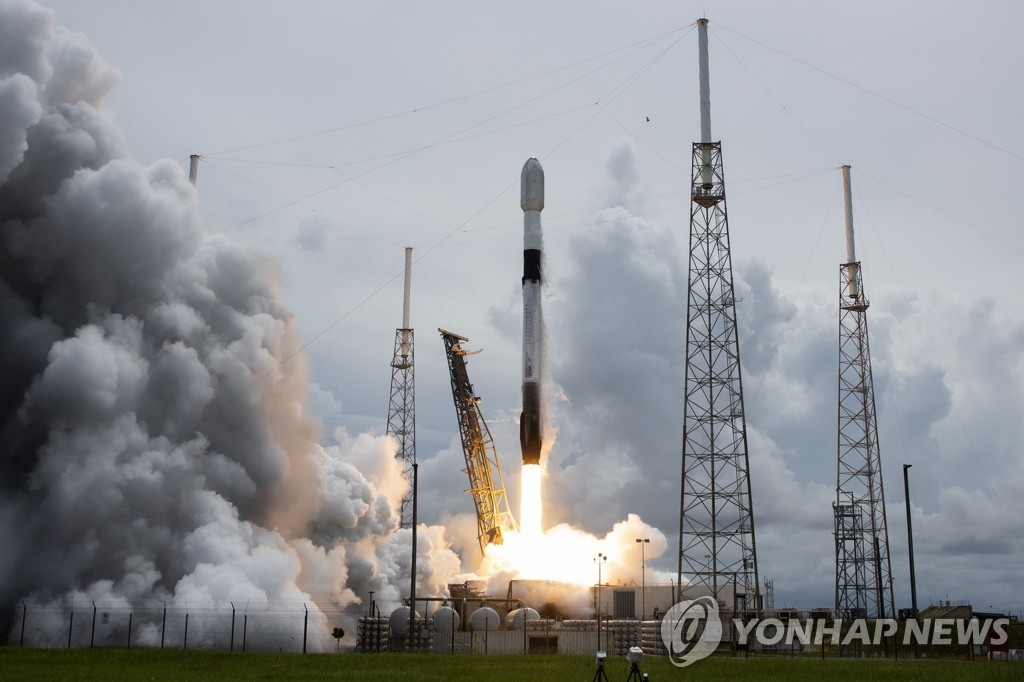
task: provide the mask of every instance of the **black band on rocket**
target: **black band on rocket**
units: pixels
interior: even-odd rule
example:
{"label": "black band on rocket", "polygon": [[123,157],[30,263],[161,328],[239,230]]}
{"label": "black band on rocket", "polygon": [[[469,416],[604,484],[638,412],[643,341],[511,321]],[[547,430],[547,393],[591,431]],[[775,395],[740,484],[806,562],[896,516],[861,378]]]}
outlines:
{"label": "black band on rocket", "polygon": [[541,281],[541,251],[538,249],[527,249],[523,251],[524,261],[523,282],[530,281]]}

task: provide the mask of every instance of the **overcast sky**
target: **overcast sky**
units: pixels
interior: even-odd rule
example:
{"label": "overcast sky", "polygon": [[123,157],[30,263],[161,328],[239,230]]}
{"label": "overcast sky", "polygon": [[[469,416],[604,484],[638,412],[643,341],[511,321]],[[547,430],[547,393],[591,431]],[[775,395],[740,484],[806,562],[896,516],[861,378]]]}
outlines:
{"label": "overcast sky", "polygon": [[[108,99],[134,158],[144,163],[201,154],[199,189],[207,224],[274,256],[312,368],[312,408],[331,430],[384,432],[395,327],[401,324],[401,248],[414,246],[412,319],[416,332],[418,457],[422,468],[420,517],[432,522],[471,512],[439,326],[467,336],[485,352],[471,359],[470,372],[497,440],[505,477],[517,501],[521,246],[520,169],[530,155],[545,166],[546,309],[556,442],[549,465],[547,524],[564,521],[599,534],[634,512],[669,536],[669,549],[650,564],[675,572],[678,520],[691,144],[698,134],[696,19],[704,12],[700,3],[535,2],[499,3],[205,2],[143,3],[50,1],[59,23],[84,34],[123,77]],[[919,602],[968,598],[978,607],[1022,608],[1024,341],[1019,190],[1024,173],[1022,5],[1009,2],[932,2],[718,3],[710,13],[712,135],[722,141],[734,265],[760,571],[775,581],[777,605],[832,605],[834,576],[831,503],[835,496],[838,264],[845,259],[839,164],[852,164],[857,248],[872,306],[868,310],[897,606],[909,606],[902,463],[911,463]]]}

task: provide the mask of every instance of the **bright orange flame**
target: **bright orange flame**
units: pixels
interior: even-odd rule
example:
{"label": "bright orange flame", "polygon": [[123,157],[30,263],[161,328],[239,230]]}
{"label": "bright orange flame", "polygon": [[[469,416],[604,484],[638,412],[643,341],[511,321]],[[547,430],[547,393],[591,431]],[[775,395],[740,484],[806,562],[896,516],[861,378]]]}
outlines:
{"label": "bright orange flame", "polygon": [[[525,465],[521,471],[521,494],[518,531],[504,531],[502,544],[486,545],[483,560],[474,573],[480,578],[505,580],[516,579],[560,582],[587,589],[597,583],[608,584],[637,583],[643,581],[640,550],[636,542],[637,538],[647,537],[653,539],[645,554],[648,560],[656,558],[665,549],[665,537],[659,530],[648,525],[636,514],[629,514],[627,519],[619,522],[603,537],[598,537],[565,523],[546,529],[543,522],[543,480],[547,473],[543,465]],[[541,460],[546,463],[555,438],[545,439]],[[649,585],[653,570],[648,565],[646,574]]]}
{"label": "bright orange flame", "polygon": [[[594,559],[601,552],[608,564],[614,564],[617,560],[618,548],[590,534],[564,524],[545,530],[542,521],[542,482],[544,474],[541,465],[525,465],[522,470],[521,486],[520,531],[505,533],[503,545],[488,545],[481,573],[489,576],[502,571],[512,571],[521,579],[548,580],[587,586],[595,584],[598,578],[598,569]],[[611,566],[602,562],[602,582],[611,581]]]}
{"label": "bright orange flame", "polygon": [[539,464],[523,466],[521,480],[520,532],[524,536],[535,538],[539,537],[543,534],[542,525],[543,507],[541,491],[543,473]]}

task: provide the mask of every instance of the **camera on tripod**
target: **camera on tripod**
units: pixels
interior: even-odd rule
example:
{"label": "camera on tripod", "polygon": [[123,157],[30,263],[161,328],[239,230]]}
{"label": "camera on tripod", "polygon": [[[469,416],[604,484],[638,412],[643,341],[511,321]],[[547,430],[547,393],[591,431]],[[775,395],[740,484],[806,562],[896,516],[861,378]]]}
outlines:
{"label": "camera on tripod", "polygon": [[648,678],[647,674],[641,672],[640,665],[643,660],[643,651],[641,647],[633,646],[628,651],[626,657],[631,666],[630,673],[627,682],[645,682]]}

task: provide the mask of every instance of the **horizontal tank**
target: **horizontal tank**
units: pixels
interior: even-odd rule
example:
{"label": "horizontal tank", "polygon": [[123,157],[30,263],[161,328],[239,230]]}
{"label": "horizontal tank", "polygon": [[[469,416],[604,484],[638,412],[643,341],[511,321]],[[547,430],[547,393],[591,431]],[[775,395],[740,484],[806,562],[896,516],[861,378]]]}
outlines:
{"label": "horizontal tank", "polygon": [[444,605],[435,611],[433,618],[434,628],[441,632],[452,632],[458,630],[461,624],[461,619],[458,613],[448,605]]}
{"label": "horizontal tank", "polygon": [[[391,613],[389,620],[390,629],[392,634],[401,637],[407,635],[409,631],[410,607],[406,606],[400,606]],[[422,622],[422,616],[418,612],[414,615],[418,622]]]}
{"label": "horizontal tank", "polygon": [[469,624],[472,631],[495,630],[499,629],[501,620],[497,612],[493,609],[489,607],[481,607],[473,612],[469,619]]}
{"label": "horizontal tank", "polygon": [[524,626],[524,621],[536,621],[540,619],[539,613],[533,608],[526,607],[513,610],[507,614],[505,621],[506,627],[512,629],[522,629]]}

